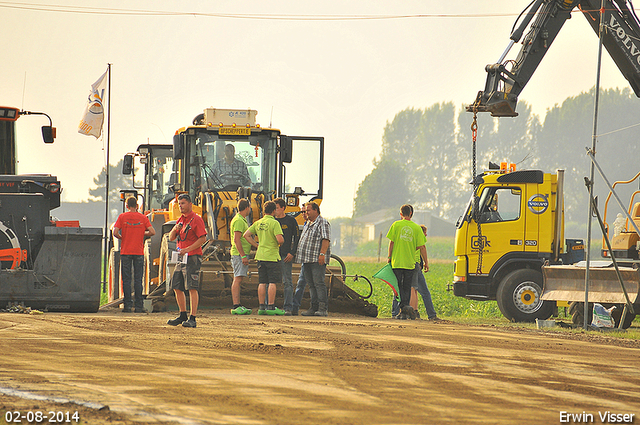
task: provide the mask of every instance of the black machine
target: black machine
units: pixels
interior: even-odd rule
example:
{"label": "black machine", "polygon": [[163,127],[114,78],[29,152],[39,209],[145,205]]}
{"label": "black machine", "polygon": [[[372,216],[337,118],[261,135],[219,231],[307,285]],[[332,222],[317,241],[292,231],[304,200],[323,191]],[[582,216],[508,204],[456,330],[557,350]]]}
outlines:
{"label": "black machine", "polygon": [[[468,112],[490,112],[493,117],[514,117],[518,115],[515,110],[518,97],[530,79],[558,34],[574,9],[578,8],[598,35],[600,30],[600,14],[601,0],[535,0],[530,3],[530,7],[522,13],[525,17],[519,26],[512,32],[509,45],[497,63],[487,65],[485,69],[488,74],[484,91],[479,92],[475,102],[467,107]],[[636,95],[640,98],[640,22],[629,0],[604,0],[603,44],[623,75],[629,82]],[[520,40],[526,29],[535,17],[522,43],[522,47],[516,59],[503,62],[511,47]]]}
{"label": "black machine", "polygon": [[[50,218],[50,211],[60,206],[61,184],[55,176],[43,174],[15,175],[15,151],[14,124],[20,115],[32,114],[12,108],[0,108],[0,150],[3,154],[2,168],[0,172],[0,310],[12,304],[22,304],[26,307],[51,311],[82,312],[96,312],[100,304],[100,275],[102,228],[82,228],[76,223],[53,223]],[[45,142],[53,141],[51,127],[48,132],[42,131]]]}

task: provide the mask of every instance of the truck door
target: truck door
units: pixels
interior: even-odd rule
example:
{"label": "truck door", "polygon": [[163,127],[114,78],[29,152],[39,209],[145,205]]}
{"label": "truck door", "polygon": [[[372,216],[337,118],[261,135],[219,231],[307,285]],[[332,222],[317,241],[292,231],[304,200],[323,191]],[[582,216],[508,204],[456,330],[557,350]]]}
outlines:
{"label": "truck door", "polygon": [[[486,186],[480,195],[478,220],[480,224],[481,235],[484,246],[481,259],[481,274],[488,274],[496,263],[512,254],[519,253],[524,250],[524,241],[526,224],[523,209],[523,189],[519,186]],[[479,251],[478,227],[473,221],[469,228],[471,247],[469,258],[469,273],[474,274],[478,271]]]}
{"label": "truck door", "polygon": [[324,137],[286,136],[281,135],[280,140],[280,166],[279,195],[284,197],[288,194],[297,194],[301,203],[317,199],[322,200],[323,192]]}

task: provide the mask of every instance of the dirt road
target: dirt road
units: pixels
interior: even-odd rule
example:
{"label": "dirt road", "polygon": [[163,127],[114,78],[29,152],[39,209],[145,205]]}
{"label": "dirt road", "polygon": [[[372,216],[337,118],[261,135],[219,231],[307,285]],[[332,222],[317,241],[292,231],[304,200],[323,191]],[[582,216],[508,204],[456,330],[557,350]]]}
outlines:
{"label": "dirt road", "polygon": [[[7,410],[39,410],[78,411],[82,423],[280,424],[561,424],[561,412],[593,414],[595,423],[602,423],[597,413],[634,414],[634,423],[640,423],[640,344],[635,341],[613,341],[598,334],[570,336],[552,332],[463,325],[445,322],[409,321],[344,316],[324,318],[247,316],[237,317],[221,311],[203,311],[196,329],[166,326],[170,313],[136,315],[108,312],[93,314],[47,314],[40,316],[0,313],[0,409],[5,419]],[[90,403],[90,407],[19,398],[8,389]]]}

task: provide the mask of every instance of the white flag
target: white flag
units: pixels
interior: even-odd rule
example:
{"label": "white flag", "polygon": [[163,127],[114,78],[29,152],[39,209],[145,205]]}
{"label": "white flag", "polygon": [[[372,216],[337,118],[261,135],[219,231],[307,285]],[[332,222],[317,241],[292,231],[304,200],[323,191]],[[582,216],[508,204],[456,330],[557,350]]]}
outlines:
{"label": "white flag", "polygon": [[91,87],[91,90],[83,116],[79,124],[78,132],[85,135],[91,135],[98,139],[101,135],[104,118],[104,111],[103,102],[105,98],[105,93],[107,82],[108,69]]}

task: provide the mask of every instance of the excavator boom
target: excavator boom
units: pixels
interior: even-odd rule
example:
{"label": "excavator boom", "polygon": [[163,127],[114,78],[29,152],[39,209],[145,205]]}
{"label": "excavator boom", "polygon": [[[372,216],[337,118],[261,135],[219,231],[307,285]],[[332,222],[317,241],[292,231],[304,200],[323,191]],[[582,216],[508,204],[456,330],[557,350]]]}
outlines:
{"label": "excavator boom", "polygon": [[[525,18],[518,28],[513,31],[509,46],[497,63],[487,65],[485,69],[488,74],[484,90],[479,92],[473,104],[467,107],[468,112],[490,112],[493,117],[517,116],[516,107],[518,97],[530,79],[563,26],[575,8],[579,8],[596,33],[599,34],[600,20],[600,0],[537,0],[531,4]],[[640,23],[629,0],[605,0],[603,44],[624,76],[628,80],[636,95],[640,98]],[[516,59],[503,61],[512,45],[518,42],[528,26],[528,31],[522,42],[522,47]]]}

